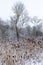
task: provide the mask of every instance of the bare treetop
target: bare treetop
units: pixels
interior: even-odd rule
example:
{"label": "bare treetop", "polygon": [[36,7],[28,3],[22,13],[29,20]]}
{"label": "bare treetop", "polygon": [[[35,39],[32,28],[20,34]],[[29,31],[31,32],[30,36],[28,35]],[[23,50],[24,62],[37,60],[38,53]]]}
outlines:
{"label": "bare treetop", "polygon": [[24,10],[24,5],[20,2],[18,3],[16,5],[15,4],[13,8],[14,14],[15,12],[17,16],[20,16]]}

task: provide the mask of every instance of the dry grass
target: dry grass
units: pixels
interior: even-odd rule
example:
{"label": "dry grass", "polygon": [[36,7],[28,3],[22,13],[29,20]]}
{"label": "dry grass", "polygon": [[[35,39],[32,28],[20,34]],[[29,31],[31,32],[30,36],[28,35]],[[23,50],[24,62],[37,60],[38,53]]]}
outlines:
{"label": "dry grass", "polygon": [[36,60],[39,56],[37,58],[37,54],[38,52],[41,53],[43,49],[43,41],[39,44],[41,45],[30,42],[27,42],[26,40],[20,44],[15,44],[17,43],[11,44],[9,44],[9,42],[2,44],[0,44],[0,59],[3,63],[4,61],[3,65],[4,65],[5,62],[6,65],[25,65],[25,60],[26,62],[29,58],[29,61],[32,57],[34,59],[36,56]]}

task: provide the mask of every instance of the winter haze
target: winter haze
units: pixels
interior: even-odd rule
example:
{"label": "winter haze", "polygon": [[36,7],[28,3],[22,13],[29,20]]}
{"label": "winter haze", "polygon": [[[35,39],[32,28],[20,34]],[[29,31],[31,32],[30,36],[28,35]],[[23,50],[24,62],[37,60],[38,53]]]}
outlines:
{"label": "winter haze", "polygon": [[9,19],[12,14],[13,14],[12,11],[12,7],[15,2],[22,1],[23,2],[25,6],[28,11],[29,16],[33,17],[34,16],[38,16],[38,17],[43,19],[43,14],[42,16],[43,12],[43,0],[0,0],[0,17],[4,20]]}

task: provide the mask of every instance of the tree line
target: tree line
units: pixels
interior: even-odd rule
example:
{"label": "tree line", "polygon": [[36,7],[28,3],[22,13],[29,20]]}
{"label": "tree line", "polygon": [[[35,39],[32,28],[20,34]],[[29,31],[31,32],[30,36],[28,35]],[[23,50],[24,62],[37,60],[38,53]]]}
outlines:
{"label": "tree line", "polygon": [[[26,38],[31,37],[35,37],[42,36],[43,35],[42,28],[42,20],[40,18],[39,20],[37,16],[32,17],[34,18],[29,17],[29,16],[26,9],[25,8],[24,4],[20,2],[17,2],[19,3],[15,3],[17,4],[12,7],[12,8],[14,15],[10,17],[10,22],[9,20],[10,24],[11,25],[7,24],[5,24],[7,23],[0,18],[0,38],[5,39],[3,38],[7,39],[6,38],[10,39],[14,39],[17,38],[18,42],[20,37],[20,36],[25,38],[28,37]],[[31,23],[31,24],[30,25],[30,23]],[[32,27],[32,25],[33,25],[33,26]]]}

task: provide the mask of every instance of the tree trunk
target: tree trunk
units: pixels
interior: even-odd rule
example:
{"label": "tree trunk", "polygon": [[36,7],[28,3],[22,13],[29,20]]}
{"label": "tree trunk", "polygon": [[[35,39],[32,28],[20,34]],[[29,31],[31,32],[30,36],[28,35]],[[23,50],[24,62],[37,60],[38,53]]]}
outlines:
{"label": "tree trunk", "polygon": [[16,29],[17,41],[19,41],[19,32],[17,27],[16,25]]}

